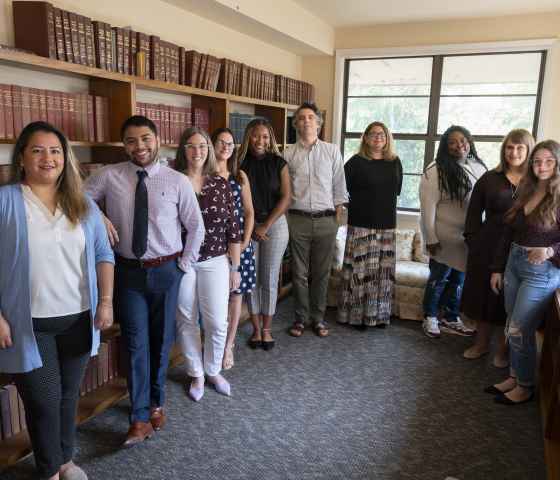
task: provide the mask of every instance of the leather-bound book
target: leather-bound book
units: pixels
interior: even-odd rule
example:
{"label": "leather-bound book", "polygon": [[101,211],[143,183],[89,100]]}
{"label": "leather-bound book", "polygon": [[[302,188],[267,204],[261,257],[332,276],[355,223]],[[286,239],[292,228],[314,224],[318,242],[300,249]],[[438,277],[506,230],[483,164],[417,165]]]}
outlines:
{"label": "leather-bound book", "polygon": [[11,85],[12,97],[12,106],[13,118],[14,138],[17,138],[21,132],[23,128],[22,102],[22,87],[17,85]]}
{"label": "leather-bound book", "polygon": [[96,54],[95,47],[94,34],[93,27],[91,19],[87,17],[83,17],[84,21],[85,32],[86,48],[86,53],[87,65],[91,67],[96,67]]}
{"label": "leather-bound book", "polygon": [[129,30],[129,74],[137,76],[137,63],[136,58],[138,50],[137,39],[137,34],[134,30]]}
{"label": "leather-bound book", "polygon": [[95,59],[97,68],[106,69],[106,43],[105,22],[93,21],[92,24],[94,36],[95,52]]}
{"label": "leather-bound book", "polygon": [[74,63],[78,64],[82,64],[82,59],[80,51],[80,44],[79,35],[78,20],[77,15],[73,12],[68,12],[68,15],[70,23],[71,44],[73,53]]}
{"label": "leather-bound book", "polygon": [[69,16],[69,12],[61,9],[63,30],[64,42],[65,53],[66,61],[71,63],[75,63],[74,58],[72,44],[72,38],[70,20]]}
{"label": "leather-bound book", "polygon": [[116,71],[115,58],[114,32],[110,24],[105,23],[105,33],[106,37],[105,41],[106,55],[105,53],[106,63],[106,69],[111,72]]}
{"label": "leather-bound book", "polygon": [[83,65],[88,65],[87,50],[87,44],[85,28],[85,19],[82,15],[76,14],[77,23],[78,31],[78,36],[80,59],[80,63]]}
{"label": "leather-bound book", "polygon": [[14,130],[13,111],[12,94],[10,85],[1,84],[0,87],[1,99],[0,99],[3,103],[4,109],[4,117],[5,139],[15,139]]}
{"label": "leather-bound book", "polygon": [[94,105],[94,99],[93,95],[85,94],[87,101],[87,142],[95,143],[96,139],[95,134],[95,128]]}
{"label": "leather-bound book", "polygon": [[122,73],[126,74],[130,74],[130,30],[121,28],[120,31],[122,35],[123,49],[123,64]]}
{"label": "leather-bound book", "polygon": [[63,19],[62,10],[59,8],[54,8],[55,39],[56,43],[56,47],[57,59],[62,61],[66,61],[65,45],[64,36],[63,23]]}
{"label": "leather-bound book", "polygon": [[150,78],[156,80],[161,80],[160,75],[161,70],[160,63],[160,37],[153,35],[149,36],[150,54]]}
{"label": "leather-bound book", "polygon": [[38,55],[49,58],[56,59],[57,55],[55,29],[54,8],[49,2],[37,1],[12,1],[14,30],[15,47],[34,52]]}

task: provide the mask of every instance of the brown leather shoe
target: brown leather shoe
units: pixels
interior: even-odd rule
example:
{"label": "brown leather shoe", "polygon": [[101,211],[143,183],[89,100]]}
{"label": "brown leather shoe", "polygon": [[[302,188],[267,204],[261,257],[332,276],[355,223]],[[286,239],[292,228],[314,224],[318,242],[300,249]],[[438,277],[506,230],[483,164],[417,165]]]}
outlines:
{"label": "brown leather shoe", "polygon": [[137,444],[142,442],[146,439],[151,437],[154,433],[154,431],[151,422],[145,422],[137,421],[133,422],[128,431],[126,439],[124,443],[123,442],[123,447],[131,447]]}
{"label": "brown leather shoe", "polygon": [[166,422],[166,416],[163,407],[152,407],[150,413],[150,422],[152,426],[155,431],[162,429]]}

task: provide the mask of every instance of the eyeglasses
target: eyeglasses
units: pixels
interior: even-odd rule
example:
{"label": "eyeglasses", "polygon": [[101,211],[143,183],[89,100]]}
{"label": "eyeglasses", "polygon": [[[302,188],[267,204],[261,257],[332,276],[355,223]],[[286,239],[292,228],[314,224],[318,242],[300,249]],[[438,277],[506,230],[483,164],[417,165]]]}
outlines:
{"label": "eyeglasses", "polygon": [[216,142],[216,144],[220,145],[224,148],[225,148],[229,149],[234,147],[234,142],[227,142],[220,139],[219,138]]}
{"label": "eyeglasses", "polygon": [[191,144],[189,143],[185,145],[185,150],[189,150],[193,151],[195,150],[199,150],[203,151],[208,149],[208,144]]}
{"label": "eyeglasses", "polygon": [[386,137],[385,133],[381,132],[371,132],[367,134],[367,137],[371,139],[382,139],[386,138]]}

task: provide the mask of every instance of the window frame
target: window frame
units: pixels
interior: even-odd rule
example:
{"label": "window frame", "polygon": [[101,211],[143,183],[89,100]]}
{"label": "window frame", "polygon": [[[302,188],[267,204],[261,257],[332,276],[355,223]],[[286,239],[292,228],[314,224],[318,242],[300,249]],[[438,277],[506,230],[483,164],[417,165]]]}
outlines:
{"label": "window frame", "polygon": [[[426,46],[409,49],[399,47],[386,49],[337,50],[336,54],[335,105],[332,135],[334,143],[338,143],[343,155],[345,139],[359,139],[362,132],[346,132],[346,122],[348,98],[380,98],[401,97],[396,95],[356,96],[348,95],[348,83],[351,62],[357,60],[404,59],[432,57],[432,72],[429,102],[427,132],[422,134],[414,133],[393,133],[395,140],[420,140],[425,142],[423,165],[424,169],[435,157],[435,144],[442,136],[437,132],[443,70],[443,62],[446,57],[537,53],[541,54],[540,68],[532,129],[533,137],[539,138],[543,129],[543,106],[547,104],[542,100],[549,97],[550,81],[548,81],[546,63],[550,49],[555,39],[544,39],[535,41],[524,41],[461,45]],[[477,142],[501,142],[504,137],[500,135],[472,135]],[[418,213],[419,209],[398,207],[398,212],[409,213]],[[405,173],[405,175],[419,176],[423,173]],[[503,96],[512,97],[516,94],[505,94]],[[403,98],[412,95],[402,95]],[[471,95],[476,97],[485,95]]]}

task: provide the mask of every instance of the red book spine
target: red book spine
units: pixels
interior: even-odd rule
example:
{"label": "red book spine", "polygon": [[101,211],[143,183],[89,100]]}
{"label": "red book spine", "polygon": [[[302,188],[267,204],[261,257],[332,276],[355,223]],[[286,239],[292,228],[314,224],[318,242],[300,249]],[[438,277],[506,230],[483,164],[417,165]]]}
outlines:
{"label": "red book spine", "polygon": [[110,24],[104,23],[105,34],[106,36],[105,41],[105,45],[106,51],[105,50],[106,65],[106,69],[111,72],[115,71],[115,60],[113,46],[113,39],[114,33],[112,28]]}
{"label": "red book spine", "polygon": [[97,67],[102,69],[106,69],[106,47],[105,43],[106,39],[105,28],[105,23],[97,21],[93,21],[92,23],[94,35],[95,51],[95,58]]}
{"label": "red book spine", "polygon": [[85,93],[87,100],[87,118],[88,132],[88,136],[87,140],[92,143],[95,143],[96,140],[95,135],[95,119],[94,115],[93,96]]}
{"label": "red book spine", "polygon": [[39,121],[40,119],[40,99],[39,101],[40,94],[40,90],[35,88],[29,88],[30,96],[30,122]]}
{"label": "red book spine", "polygon": [[12,93],[10,85],[2,85],[2,95],[4,107],[5,123],[5,138],[10,139],[15,139],[14,130],[13,104],[12,101]]}
{"label": "red book spine", "polygon": [[178,54],[178,83],[184,86],[185,82],[185,51],[184,47],[179,47]]}
{"label": "red book spine", "polygon": [[66,61],[65,46],[63,26],[62,12],[60,8],[53,8],[54,16],[55,35],[56,45],[56,58],[62,61]]}
{"label": "red book spine", "polygon": [[98,96],[94,96],[94,101],[93,103],[94,107],[95,127],[95,141],[99,143],[103,142],[104,135],[103,132],[103,128],[102,97]]}
{"label": "red book spine", "polygon": [[156,80],[160,80],[160,70],[161,72],[160,63],[160,40],[158,36],[151,35],[150,38],[150,78]]}
{"label": "red book spine", "polygon": [[54,108],[55,114],[54,116],[55,122],[54,124],[57,129],[63,130],[62,107],[62,92],[53,92],[54,102]]}
{"label": "red book spine", "polygon": [[170,134],[171,130],[170,120],[170,110],[169,106],[163,105],[162,106],[162,111],[164,115],[164,126],[165,136],[167,143],[167,144],[171,144],[171,138]]}
{"label": "red book spine", "polygon": [[93,27],[92,22],[90,18],[84,17],[85,36],[86,44],[86,49],[87,65],[91,67],[96,67],[96,55],[94,35]]}
{"label": "red book spine", "polygon": [[152,119],[156,125],[157,130],[160,136],[162,136],[162,140],[163,142],[163,137],[162,124],[161,120],[162,118],[162,114],[161,109],[159,105],[156,105],[154,109],[154,118]]}
{"label": "red book spine", "polygon": [[70,128],[71,121],[69,101],[70,95],[71,94],[67,93],[61,92],[62,117],[62,129],[69,140],[70,136],[71,126]]}
{"label": "red book spine", "polygon": [[107,97],[102,97],[103,113],[103,122],[104,142],[108,142],[111,140],[110,136],[109,119],[110,119],[109,115],[110,111],[109,112],[110,107],[109,100]]}
{"label": "red book spine", "polygon": [[39,89],[39,104],[40,110],[39,112],[41,121],[48,121],[47,110],[47,100],[46,91],[43,89]]}
{"label": "red book spine", "polygon": [[23,128],[22,102],[22,86],[13,85],[11,86],[12,94],[13,117],[14,133],[14,138],[17,138],[21,132]]}
{"label": "red book spine", "polygon": [[137,32],[130,30],[129,33],[130,55],[129,56],[129,74],[137,76],[137,54],[138,50],[137,37]]}
{"label": "red book spine", "polygon": [[77,140],[77,127],[76,98],[76,94],[68,93],[68,102],[69,122],[69,126],[68,135],[70,140]]}
{"label": "red book spine", "polygon": [[72,12],[68,12],[70,24],[71,41],[74,63],[81,64],[82,60],[80,49],[79,31],[77,15]]}
{"label": "red book spine", "polygon": [[160,40],[159,48],[160,62],[159,61],[160,69],[160,80],[167,81],[167,77],[168,61],[166,46],[166,42]]}
{"label": "red book spine", "polygon": [[56,92],[50,90],[46,90],[45,93],[47,104],[47,120],[51,125],[56,126],[56,120],[55,101],[54,99]]}
{"label": "red book spine", "polygon": [[78,35],[80,58],[80,63],[83,65],[88,65],[86,40],[85,25],[85,21],[83,16],[76,14],[78,30]]}
{"label": "red book spine", "polygon": [[74,63],[74,58],[72,44],[71,24],[70,23],[69,12],[61,9],[63,30],[65,53],[66,61],[69,62]]}
{"label": "red book spine", "polygon": [[2,91],[3,91],[3,87],[0,83],[0,139],[4,139],[6,138],[5,117],[5,109]]}
{"label": "red book spine", "polygon": [[57,53],[55,30],[54,10],[52,5],[47,2],[33,2],[13,1],[12,5],[14,32],[15,47],[31,51],[41,56],[56,59]]}
{"label": "red book spine", "polygon": [[123,69],[122,73],[126,74],[130,74],[130,30],[126,29],[120,29],[122,35],[123,47]]}
{"label": "red book spine", "polygon": [[81,119],[82,127],[82,141],[89,142],[89,135],[88,118],[89,120],[88,111],[88,93],[81,93],[79,96],[81,104],[81,109],[82,121]]}

